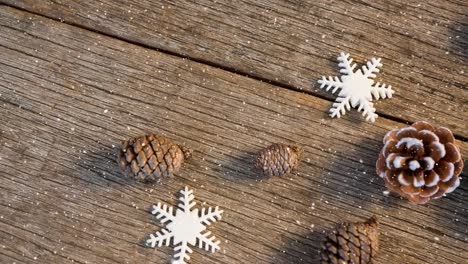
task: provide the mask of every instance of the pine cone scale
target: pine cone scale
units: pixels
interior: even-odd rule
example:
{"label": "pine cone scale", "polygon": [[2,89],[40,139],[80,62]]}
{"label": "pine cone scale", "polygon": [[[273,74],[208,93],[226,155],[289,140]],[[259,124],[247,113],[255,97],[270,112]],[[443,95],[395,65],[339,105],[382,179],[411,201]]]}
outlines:
{"label": "pine cone scale", "polygon": [[143,153],[145,153],[146,157],[150,157],[153,156],[154,152],[151,146],[152,145],[146,144],[143,148]]}
{"label": "pine cone scale", "polygon": [[406,186],[402,186],[400,187],[401,191],[402,191],[406,194],[411,195],[416,195],[418,194],[420,190],[419,188],[412,185],[408,185]]}
{"label": "pine cone scale", "polygon": [[464,162],[462,158],[460,158],[460,161],[456,163],[455,164],[454,174],[456,175],[460,175],[462,171],[464,166]]}
{"label": "pine cone scale", "polygon": [[[155,153],[157,158],[158,162],[159,163],[163,162],[164,158],[164,155],[162,151],[163,150],[159,151],[158,151]],[[157,149],[162,149],[158,147]]]}
{"label": "pine cone scale", "polygon": [[436,134],[428,130],[422,130],[420,131],[419,131],[416,137],[421,140],[422,140],[424,145],[426,145],[432,142],[434,142],[438,140],[438,138]]}
{"label": "pine cone scale", "polygon": [[417,133],[417,129],[413,127],[406,127],[408,128],[403,128],[398,131],[397,130],[396,136],[395,134],[397,140],[404,138],[413,138],[415,137]]}
{"label": "pine cone scale", "polygon": [[436,131],[437,136],[438,134],[439,140],[442,144],[453,143],[455,142],[455,139],[451,131],[447,128],[443,127],[439,127]]}
{"label": "pine cone scale", "polygon": [[127,162],[131,162],[133,160],[134,156],[134,154],[132,150],[127,150],[125,153],[125,157]]}
{"label": "pine cone scale", "polygon": [[139,153],[141,151],[142,147],[143,143],[144,145],[144,140],[146,140],[146,138],[142,139],[144,138],[137,138],[139,139],[135,140],[135,144],[133,144],[133,150],[135,153]]}
{"label": "pine cone scale", "polygon": [[138,165],[136,160],[132,160],[131,163],[131,168],[134,174],[136,174],[140,171],[140,167]]}
{"label": "pine cone scale", "polygon": [[156,178],[159,178],[163,177],[161,170],[159,166],[155,167],[153,174]]}
{"label": "pine cone scale", "polygon": [[158,161],[156,157],[156,155],[151,155],[150,158],[149,158],[147,163],[150,167],[150,168],[154,170],[157,166],[158,165]]}
{"label": "pine cone scale", "polygon": [[424,186],[419,192],[421,197],[426,198],[430,197],[434,195],[439,191],[439,187],[438,186],[434,186],[430,187]]}
{"label": "pine cone scale", "polygon": [[144,166],[146,163],[147,159],[145,154],[142,150],[138,155],[136,159],[137,159],[137,162],[140,167],[144,167]]}
{"label": "pine cone scale", "polygon": [[161,171],[161,175],[157,175],[161,177],[166,175],[164,175],[165,173],[163,172],[166,172],[167,168],[167,164],[166,166],[165,162],[161,162],[159,165],[159,170]]}
{"label": "pine cone scale", "polygon": [[427,151],[429,156],[436,162],[437,162],[441,159],[446,155],[446,150],[444,146],[444,145],[439,142],[433,142],[428,145],[428,149]]}
{"label": "pine cone scale", "polygon": [[[347,263],[350,259],[348,255],[349,249],[348,247],[344,247],[343,249],[338,250],[339,259],[340,259],[342,263]],[[346,243],[344,242],[342,242],[342,245],[346,245]]]}
{"label": "pine cone scale", "polygon": [[411,126],[411,127],[415,128],[417,131],[426,130],[430,131],[434,131],[435,128],[430,123],[426,122],[417,122],[415,123]]}
{"label": "pine cone scale", "polygon": [[454,163],[460,160],[461,160],[461,155],[459,149],[452,143],[446,143],[445,146],[446,153],[445,157],[445,161]]}
{"label": "pine cone scale", "polygon": [[166,164],[168,168],[171,168],[173,164],[172,163],[172,158],[170,154],[171,153],[166,153],[165,157],[164,159]]}

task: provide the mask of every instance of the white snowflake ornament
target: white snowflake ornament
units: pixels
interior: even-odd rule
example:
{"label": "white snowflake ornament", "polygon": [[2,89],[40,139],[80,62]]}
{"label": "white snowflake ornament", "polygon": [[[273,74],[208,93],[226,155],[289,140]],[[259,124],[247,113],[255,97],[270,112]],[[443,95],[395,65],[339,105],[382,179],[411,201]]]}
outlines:
{"label": "white snowflake ornament", "polygon": [[373,99],[378,100],[392,97],[393,92],[391,85],[380,84],[379,82],[375,83],[373,79],[380,70],[379,69],[382,65],[380,58],[373,58],[364,65],[359,70],[354,71],[356,64],[353,64],[353,59],[349,59],[350,55],[342,52],[338,58],[340,70],[342,74],[341,81],[339,77],[323,77],[317,82],[322,85],[319,87],[328,91],[332,88],[332,94],[341,89],[335,102],[330,110],[330,117],[339,117],[345,114],[347,109],[349,111],[351,107],[355,108],[359,106],[357,110],[359,111],[363,110],[363,116],[366,116],[367,121],[375,122],[375,120],[378,116],[375,111],[372,101]]}
{"label": "white snowflake ornament", "polygon": [[219,249],[219,241],[216,241],[214,236],[210,236],[211,232],[208,231],[204,233],[206,226],[221,219],[222,210],[217,207],[202,208],[200,212],[198,209],[191,210],[195,205],[193,191],[186,187],[181,192],[182,196],[179,198],[180,202],[174,216],[173,207],[169,207],[165,204],[158,203],[157,205],[153,205],[153,209],[151,213],[163,224],[168,223],[165,228],[155,234],[151,234],[146,244],[151,247],[161,247],[163,244],[169,247],[171,240],[174,247],[175,252],[172,264],[185,264],[190,258],[189,254],[193,252],[189,245],[194,246],[198,245],[199,248],[203,248],[207,251],[214,252]]}

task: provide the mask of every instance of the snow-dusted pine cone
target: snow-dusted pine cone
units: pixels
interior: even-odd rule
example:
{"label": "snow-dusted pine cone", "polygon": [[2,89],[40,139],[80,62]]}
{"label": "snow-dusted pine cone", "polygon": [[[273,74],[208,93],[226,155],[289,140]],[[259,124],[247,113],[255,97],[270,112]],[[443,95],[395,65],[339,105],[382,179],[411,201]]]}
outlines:
{"label": "snow-dusted pine cone", "polygon": [[376,166],[378,175],[383,178],[389,191],[396,193],[406,198],[412,202],[422,204],[427,202],[431,199],[439,198],[445,194],[453,191],[459,186],[460,182],[459,175],[463,168],[463,161],[459,150],[455,143],[454,138],[450,130],[444,127],[435,127],[426,122],[416,122],[412,126],[400,129],[396,129],[387,133],[383,140],[385,145],[380,154]]}
{"label": "snow-dusted pine cone", "polygon": [[376,218],[374,217],[365,222],[355,223],[346,223],[339,225],[335,231],[327,236],[326,240],[322,243],[321,254],[321,264],[367,264],[374,263],[379,249],[378,230],[378,223]]}
{"label": "snow-dusted pine cone", "polygon": [[158,180],[163,177],[168,177],[179,170],[184,160],[191,156],[191,151],[184,147],[178,145],[166,137],[153,134],[128,139],[130,140],[122,141],[122,147],[119,153],[118,159],[120,167],[125,174],[142,182],[153,182]]}
{"label": "snow-dusted pine cone", "polygon": [[254,166],[256,167],[254,168],[267,176],[280,176],[284,174],[288,173],[297,168],[302,151],[300,147],[295,146],[291,146],[279,143],[275,143],[257,153]]}

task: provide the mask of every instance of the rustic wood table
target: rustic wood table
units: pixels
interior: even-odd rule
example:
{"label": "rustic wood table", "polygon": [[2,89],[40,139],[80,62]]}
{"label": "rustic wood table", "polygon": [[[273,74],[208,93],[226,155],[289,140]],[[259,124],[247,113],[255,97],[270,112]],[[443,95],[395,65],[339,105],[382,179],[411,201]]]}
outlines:
{"label": "rustic wood table", "polygon": [[[468,263],[468,183],[462,179],[460,188],[447,196],[424,205],[414,205],[393,195],[384,195],[384,182],[375,174],[375,163],[386,131],[420,120],[448,127],[454,132],[463,156],[468,158],[468,4],[467,0],[421,1],[389,0],[300,1],[292,0],[251,1],[61,0],[0,0],[0,183],[1,187],[0,224],[0,263],[169,263],[172,247],[152,249],[141,246],[146,236],[162,227],[148,211],[158,201],[175,205],[177,192],[187,185],[195,190],[196,199],[211,206],[219,205],[225,212],[222,220],[209,228],[221,241],[221,250],[213,254],[195,248],[190,263],[317,263],[319,246],[327,231],[342,221],[361,221],[375,214],[380,219],[381,251],[377,263]],[[331,119],[327,113],[336,96],[319,89],[316,81],[323,75],[337,75],[336,58],[340,51],[350,52],[359,64],[374,56],[382,58],[383,70],[376,79],[392,85],[396,91],[394,98],[376,102],[379,117],[375,123],[366,122],[354,109],[341,119]],[[195,150],[194,156],[174,178],[152,185],[145,185],[122,176],[115,160],[120,140],[149,132],[165,135]],[[297,173],[282,177],[263,178],[251,173],[250,162],[254,152],[274,142],[293,143],[304,147],[305,153]],[[461,176],[468,177],[466,167]]]}

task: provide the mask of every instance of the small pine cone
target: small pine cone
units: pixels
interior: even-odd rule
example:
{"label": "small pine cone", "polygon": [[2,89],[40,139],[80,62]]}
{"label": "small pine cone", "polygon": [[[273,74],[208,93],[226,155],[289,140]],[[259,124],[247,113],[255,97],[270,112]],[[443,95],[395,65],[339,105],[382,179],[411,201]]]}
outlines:
{"label": "small pine cone", "polygon": [[379,250],[378,229],[378,223],[376,218],[372,217],[367,222],[353,223],[346,223],[339,225],[335,231],[327,236],[326,240],[322,243],[321,250],[321,264],[369,264],[374,262]]}
{"label": "small pine cone", "polygon": [[383,140],[385,145],[380,154],[376,166],[378,175],[383,178],[389,191],[396,193],[414,203],[423,204],[427,202],[431,199],[439,198],[445,194],[453,191],[460,185],[460,180],[459,175],[463,168],[463,161],[459,150],[455,143],[454,138],[450,130],[444,127],[435,127],[426,122],[416,122],[412,126],[400,129],[396,129],[387,133]]}
{"label": "small pine cone", "polygon": [[191,156],[191,151],[184,147],[178,145],[166,137],[165,137],[152,134],[133,138],[122,142],[122,147],[119,153],[118,159],[120,167],[125,174],[142,182],[153,182],[165,177],[170,177],[179,170],[184,160]]}
{"label": "small pine cone", "polygon": [[297,168],[302,151],[300,147],[276,143],[264,149],[257,153],[254,166],[256,167],[254,168],[267,176],[280,176],[284,174],[288,173]]}

